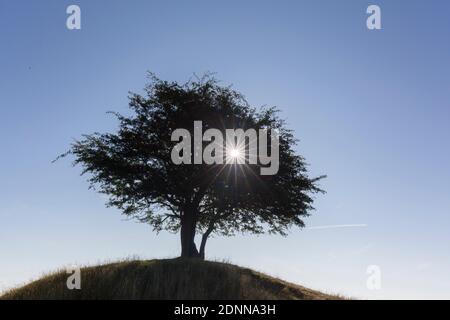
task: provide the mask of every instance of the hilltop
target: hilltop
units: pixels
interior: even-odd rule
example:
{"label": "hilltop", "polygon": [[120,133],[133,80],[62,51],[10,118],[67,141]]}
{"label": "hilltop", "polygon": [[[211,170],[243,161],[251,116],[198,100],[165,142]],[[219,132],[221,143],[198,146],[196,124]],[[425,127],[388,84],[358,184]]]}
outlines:
{"label": "hilltop", "polygon": [[340,297],[326,294],[297,285],[245,268],[227,263],[178,258],[176,259],[126,261],[81,268],[81,290],[68,290],[66,284],[69,275],[63,270],[54,273],[21,287],[6,292],[0,299],[281,299],[285,300],[296,299],[304,300],[319,299],[340,299]]}

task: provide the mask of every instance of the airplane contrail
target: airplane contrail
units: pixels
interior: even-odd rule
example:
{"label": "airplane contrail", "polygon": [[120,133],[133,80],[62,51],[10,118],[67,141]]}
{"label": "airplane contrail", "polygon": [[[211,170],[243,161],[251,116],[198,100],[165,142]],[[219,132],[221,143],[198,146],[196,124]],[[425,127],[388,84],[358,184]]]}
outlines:
{"label": "airplane contrail", "polygon": [[315,229],[328,229],[339,228],[356,227],[366,227],[369,225],[365,224],[343,224],[341,225],[331,225],[317,226],[307,227],[306,229],[312,230]]}

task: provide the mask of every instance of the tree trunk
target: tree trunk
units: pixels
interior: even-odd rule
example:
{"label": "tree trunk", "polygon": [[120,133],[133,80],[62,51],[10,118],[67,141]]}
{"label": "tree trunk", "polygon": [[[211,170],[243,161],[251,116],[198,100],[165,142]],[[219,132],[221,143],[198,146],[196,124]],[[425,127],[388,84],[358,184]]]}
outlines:
{"label": "tree trunk", "polygon": [[208,238],[209,234],[207,231],[206,233],[202,235],[202,239],[201,241],[199,254],[200,258],[204,260],[205,258],[205,250],[206,242]]}
{"label": "tree trunk", "polygon": [[207,240],[209,236],[214,230],[215,229],[214,226],[218,219],[222,217],[224,217],[224,215],[221,215],[217,214],[210,222],[208,227],[204,234],[202,235],[202,239],[201,241],[199,255],[201,259],[205,259],[205,248]]}
{"label": "tree trunk", "polygon": [[181,240],[181,257],[191,258],[194,257],[199,258],[199,253],[196,247],[194,239],[195,239],[196,225],[196,211],[190,208],[183,212],[181,219],[181,228],[180,232]]}

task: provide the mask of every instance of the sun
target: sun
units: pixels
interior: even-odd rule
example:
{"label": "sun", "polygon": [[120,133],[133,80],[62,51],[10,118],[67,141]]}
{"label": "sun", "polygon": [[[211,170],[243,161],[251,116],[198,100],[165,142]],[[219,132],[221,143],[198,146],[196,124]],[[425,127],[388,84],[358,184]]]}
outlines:
{"label": "sun", "polygon": [[230,152],[230,156],[235,159],[239,158],[241,154],[239,150],[234,148],[235,149],[231,149]]}
{"label": "sun", "polygon": [[240,147],[236,146],[230,146],[226,148],[226,156],[227,160],[226,160],[228,164],[242,164],[244,159],[245,151],[246,150],[242,150]]}

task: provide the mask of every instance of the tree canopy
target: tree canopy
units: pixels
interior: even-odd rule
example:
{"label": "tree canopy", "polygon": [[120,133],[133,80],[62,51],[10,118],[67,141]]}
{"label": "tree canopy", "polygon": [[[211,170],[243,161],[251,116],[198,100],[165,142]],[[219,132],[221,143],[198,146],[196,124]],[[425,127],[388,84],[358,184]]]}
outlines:
{"label": "tree canopy", "polygon": [[[285,234],[291,226],[304,227],[304,219],[313,208],[313,193],[323,192],[316,183],[324,176],[309,178],[304,158],[293,150],[297,142],[292,132],[280,118],[276,108],[252,108],[242,94],[228,86],[223,86],[210,74],[181,84],[162,80],[151,74],[143,94],[129,93],[130,116],[113,112],[120,125],[115,133],[95,133],[83,136],[72,144],[69,151],[61,156],[74,155],[74,165],[81,165],[91,187],[108,196],[108,205],[119,208],[125,215],[151,225],[157,231],[165,230],[181,233],[181,257],[204,257],[206,241],[211,234],[230,236],[237,232]],[[171,156],[172,151],[178,142],[171,139],[174,130],[182,128],[194,134],[194,121],[202,121],[204,129],[215,128],[225,133],[226,129],[276,130],[279,140],[279,167],[277,173],[272,175],[260,175],[260,169],[265,166],[261,163],[251,164],[226,163],[218,164],[175,164]],[[202,240],[198,250],[194,240],[195,234],[202,234]],[[246,157],[253,151],[247,149]],[[203,141],[203,148],[210,142]]]}

